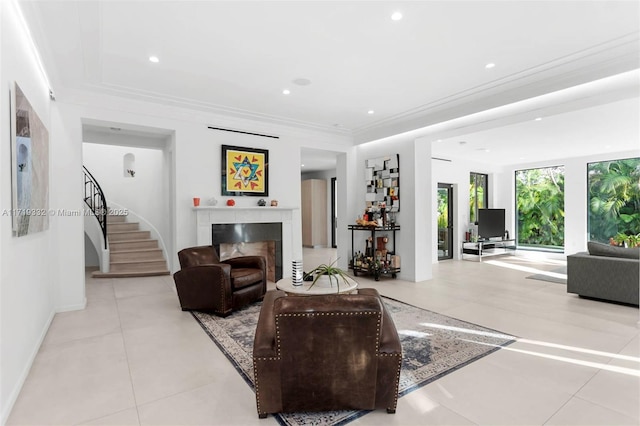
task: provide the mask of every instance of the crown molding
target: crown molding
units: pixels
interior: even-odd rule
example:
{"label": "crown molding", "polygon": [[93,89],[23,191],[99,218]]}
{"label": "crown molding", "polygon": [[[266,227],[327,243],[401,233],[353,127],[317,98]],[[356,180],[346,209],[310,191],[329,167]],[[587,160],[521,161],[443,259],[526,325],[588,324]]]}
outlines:
{"label": "crown molding", "polygon": [[422,128],[494,108],[533,98],[608,77],[639,69],[640,65],[640,33],[634,33],[625,36],[523,71],[459,92],[376,122],[353,130],[355,144],[363,143]]}

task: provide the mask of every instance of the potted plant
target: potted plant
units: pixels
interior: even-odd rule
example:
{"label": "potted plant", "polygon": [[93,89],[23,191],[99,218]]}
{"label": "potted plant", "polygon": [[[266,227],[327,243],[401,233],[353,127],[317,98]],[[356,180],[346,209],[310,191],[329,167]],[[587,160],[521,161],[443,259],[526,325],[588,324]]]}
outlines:
{"label": "potted plant", "polygon": [[628,244],[628,247],[635,247],[640,246],[640,234],[635,234],[637,235],[629,235],[627,240]]}
{"label": "potted plant", "polygon": [[622,247],[635,247],[640,245],[640,234],[632,235],[628,235],[624,233],[619,233],[610,239],[610,244]]}
{"label": "potted plant", "polygon": [[338,294],[340,291],[340,282],[348,286],[349,282],[354,280],[346,272],[336,266],[334,266],[338,259],[335,260],[335,261],[329,264],[322,264],[309,271],[304,274],[304,280],[308,281],[313,278],[312,284],[310,285],[308,290],[312,288],[318,281],[322,279],[328,282],[331,287],[335,281]]}
{"label": "potted plant", "polygon": [[610,241],[611,245],[620,246],[620,247],[624,247],[627,239],[627,235],[623,233],[619,233],[614,236],[615,237],[610,238]]}

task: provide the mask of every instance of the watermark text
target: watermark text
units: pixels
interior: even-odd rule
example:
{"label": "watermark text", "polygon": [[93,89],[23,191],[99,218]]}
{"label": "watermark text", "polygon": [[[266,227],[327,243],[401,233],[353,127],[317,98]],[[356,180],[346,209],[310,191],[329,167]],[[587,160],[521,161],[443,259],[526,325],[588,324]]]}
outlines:
{"label": "watermark text", "polygon": [[0,212],[0,216],[37,216],[60,217],[79,217],[95,215],[100,215],[106,213],[117,216],[128,215],[128,210],[124,209],[108,209],[108,211],[104,209],[99,209],[94,212],[90,209],[48,209],[26,208],[24,209],[4,209]]}

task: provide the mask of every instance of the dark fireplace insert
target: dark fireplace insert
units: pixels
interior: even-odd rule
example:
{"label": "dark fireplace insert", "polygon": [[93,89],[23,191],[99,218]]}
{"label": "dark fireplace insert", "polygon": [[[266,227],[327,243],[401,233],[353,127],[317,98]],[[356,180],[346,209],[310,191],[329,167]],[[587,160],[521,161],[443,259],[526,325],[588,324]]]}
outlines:
{"label": "dark fireplace insert", "polygon": [[246,223],[224,224],[212,224],[212,244],[221,260],[244,255],[264,255],[267,259],[269,280],[278,282],[282,277],[282,222],[272,223]]}

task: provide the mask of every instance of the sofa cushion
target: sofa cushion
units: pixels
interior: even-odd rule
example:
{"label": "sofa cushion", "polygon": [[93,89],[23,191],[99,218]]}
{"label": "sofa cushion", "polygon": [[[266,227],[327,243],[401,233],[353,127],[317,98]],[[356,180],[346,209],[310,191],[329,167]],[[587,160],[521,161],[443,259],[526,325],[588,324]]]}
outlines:
{"label": "sofa cushion", "polygon": [[262,270],[253,268],[231,268],[231,281],[233,289],[236,290],[244,288],[262,282],[263,278]]}
{"label": "sofa cushion", "polygon": [[588,244],[588,248],[589,254],[597,256],[613,257],[635,259],[640,259],[640,247],[629,248],[623,247],[614,246],[598,242],[590,241]]}

